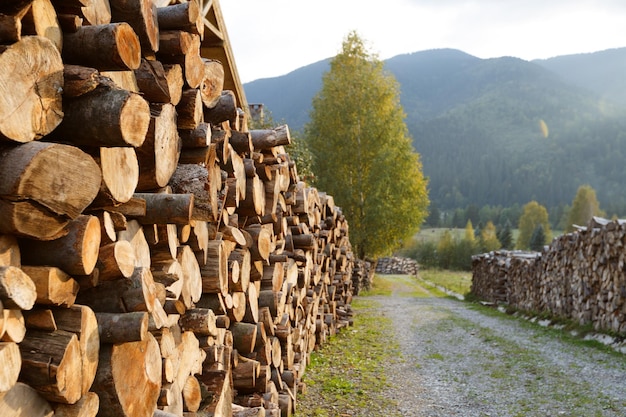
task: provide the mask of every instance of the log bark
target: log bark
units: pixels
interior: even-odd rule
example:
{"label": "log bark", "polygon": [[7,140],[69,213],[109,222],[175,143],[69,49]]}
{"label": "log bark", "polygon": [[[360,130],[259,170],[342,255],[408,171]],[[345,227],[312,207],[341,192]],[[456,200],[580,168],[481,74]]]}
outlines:
{"label": "log bark", "polygon": [[189,193],[194,195],[194,209],[192,215],[192,219],[202,221],[212,221],[217,218],[217,194],[214,186],[206,186],[214,180],[209,177],[209,172],[206,167],[190,164],[178,165],[176,170],[171,179],[169,184],[172,188],[172,193],[187,194]]}
{"label": "log bark", "polygon": [[0,154],[0,196],[13,200],[29,200],[40,204],[54,213],[71,218],[76,218],[93,200],[97,194],[100,185],[101,177],[99,168],[93,159],[88,155],[75,147],[58,144],[38,142],[31,142],[15,147],[4,149]]}
{"label": "log bark", "polygon": [[152,105],[150,122],[144,143],[137,150],[140,168],[140,179],[136,190],[148,190],[163,187],[167,184],[175,170],[179,159],[181,147],[180,138],[177,131],[177,116],[175,107],[169,103],[162,105]]}
{"label": "log bark", "polygon": [[112,87],[112,82],[107,78],[101,76],[97,69],[78,65],[66,64],[65,63],[63,71],[64,82],[63,95],[64,98],[68,98],[77,97],[81,95],[86,94],[94,90],[101,85]]}
{"label": "log bark", "polygon": [[190,88],[183,91],[180,102],[176,107],[178,115],[177,125],[179,129],[196,129],[203,121],[203,115],[202,111],[203,107],[201,92],[198,88]]}
{"label": "log bark", "polygon": [[147,312],[133,312],[131,313],[96,313],[100,338],[102,343],[119,343],[143,341],[147,339],[149,318]]}
{"label": "log bark", "polygon": [[[31,387],[23,383],[17,383],[8,391],[4,392],[0,392],[0,414],[4,417],[52,417],[54,412],[49,403],[41,397],[39,393]],[[16,407],[15,404],[20,404],[20,407]]]}
{"label": "log bark", "polygon": [[27,36],[18,42],[11,45],[0,55],[0,94],[3,98],[0,108],[0,137],[15,142],[28,142],[39,139],[53,131],[60,123],[63,117],[61,96],[63,89],[63,65],[59,51],[51,41],[45,38],[32,36]]}
{"label": "log bark", "polygon": [[206,108],[204,111],[204,117],[205,121],[213,125],[217,125],[223,122],[227,121],[233,125],[238,116],[236,99],[234,93],[229,90],[224,90],[221,94],[216,103],[212,108]]}
{"label": "log bark", "polygon": [[66,33],[64,37],[63,62],[95,68],[102,71],[127,70],[134,70],[139,68],[141,61],[141,48],[139,39],[131,26],[126,22],[101,25],[83,26],[75,33]]}
{"label": "log bark", "polygon": [[207,148],[211,143],[211,129],[210,124],[202,122],[204,123],[200,123],[198,127],[194,129],[183,129],[179,130],[179,134],[181,139],[182,149]]}
{"label": "log bark", "polygon": [[171,97],[166,72],[163,65],[160,61],[142,59],[140,67],[134,71],[138,86],[139,89],[147,101],[151,103],[170,103]]}
{"label": "log bark", "polygon": [[68,224],[68,234],[61,238],[49,241],[39,241],[22,239],[20,243],[23,254],[23,262],[32,265],[49,265],[56,266],[68,274],[88,275],[94,270],[98,257],[101,234],[99,221],[97,217],[88,215],[82,215]]}
{"label": "log bark", "polygon": [[61,270],[55,267],[45,266],[23,266],[22,269],[33,281],[37,289],[37,304],[62,306],[71,307],[74,302],[79,289],[78,283],[70,276]]}
{"label": "log bark", "polygon": [[0,233],[11,233],[18,236],[41,239],[55,239],[65,234],[64,228],[70,220],[63,217],[59,217],[41,205],[37,203],[26,201],[10,202],[0,198]]}
{"label": "log bark", "polygon": [[152,417],[156,407],[156,403],[160,393],[162,373],[159,346],[155,338],[148,332],[148,338],[144,341],[115,344],[107,344],[102,346],[96,380],[92,390],[97,393],[100,399],[100,410],[98,415],[102,417],[117,417],[121,416],[144,417]]}
{"label": "log bark", "polygon": [[22,357],[22,371],[19,378],[37,390],[42,396],[50,401],[72,404],[78,401],[81,397],[82,373],[80,348],[77,336],[69,332],[58,330],[54,332],[28,331],[28,335],[19,345]]}
{"label": "log bark", "polygon": [[278,146],[291,144],[291,139],[289,129],[287,125],[282,125],[273,129],[263,130],[251,130],[250,133],[252,142],[255,150],[259,151],[268,150]]}
{"label": "log bark", "polygon": [[145,139],[150,122],[150,108],[147,102],[138,94],[125,90],[99,88],[91,93],[66,101],[64,108],[65,117],[54,135],[61,141],[67,141],[78,146],[91,147],[126,147],[130,146],[135,147],[141,146]]}
{"label": "log bark", "polygon": [[204,31],[204,23],[198,3],[196,0],[158,8],[157,11],[158,22],[160,30],[182,30],[200,35],[202,38]]}
{"label": "log bark", "polygon": [[160,224],[158,225],[171,224],[185,225],[190,222],[194,205],[194,194],[162,194],[136,193],[135,197],[146,200],[146,215],[137,219],[141,224]]}
{"label": "log bark", "polygon": [[201,336],[217,336],[216,318],[214,313],[211,309],[201,308],[195,308],[193,309],[187,310],[185,314],[181,316],[179,322],[183,330],[188,330],[194,332],[194,334]]}

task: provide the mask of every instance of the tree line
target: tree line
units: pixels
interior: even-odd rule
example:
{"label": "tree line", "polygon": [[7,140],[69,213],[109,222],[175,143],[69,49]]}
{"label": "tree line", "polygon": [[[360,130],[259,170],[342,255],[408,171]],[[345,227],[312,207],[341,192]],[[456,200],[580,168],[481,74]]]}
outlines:
{"label": "tree line", "polygon": [[[548,209],[536,201],[531,201],[522,207],[505,209],[487,206],[480,209],[473,205],[464,210],[455,210],[451,222],[465,221],[464,234],[452,233],[459,228],[455,225],[446,226],[446,230],[438,240],[413,238],[399,251],[400,255],[413,258],[426,267],[461,270],[471,270],[471,255],[502,249],[510,250],[514,249],[540,251],[553,238],[554,223],[551,222]],[[564,232],[571,232],[578,226],[585,226],[593,216],[605,216],[605,212],[601,209],[594,189],[587,184],[579,187],[571,205],[562,210],[557,226]],[[439,225],[430,225],[434,227],[440,227],[446,216],[436,210],[431,210],[428,221],[432,222],[439,221]],[[478,221],[479,226],[474,229],[474,221]],[[496,226],[495,218],[498,222]]]}

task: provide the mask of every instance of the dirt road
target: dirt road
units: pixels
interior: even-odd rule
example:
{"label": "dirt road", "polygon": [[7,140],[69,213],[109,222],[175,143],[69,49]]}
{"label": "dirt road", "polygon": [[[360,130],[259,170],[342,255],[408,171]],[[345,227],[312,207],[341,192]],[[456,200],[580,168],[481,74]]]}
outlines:
{"label": "dirt road", "polygon": [[404,359],[395,366],[389,377],[393,386],[389,395],[397,400],[401,415],[422,417],[479,416],[505,417],[510,416],[626,416],[626,355],[612,353],[575,341],[566,334],[546,329],[536,324],[513,318],[498,312],[484,312],[471,304],[433,295],[415,283],[414,279],[407,277],[393,277],[393,296],[376,296],[379,313],[392,317]]}

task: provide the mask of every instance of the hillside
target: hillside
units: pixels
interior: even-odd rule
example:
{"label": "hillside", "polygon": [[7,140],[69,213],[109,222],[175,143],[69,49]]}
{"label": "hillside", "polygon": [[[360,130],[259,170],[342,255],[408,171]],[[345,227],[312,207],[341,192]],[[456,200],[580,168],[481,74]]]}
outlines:
{"label": "hillside", "polygon": [[543,60],[534,60],[533,62],[559,75],[565,80],[599,94],[602,98],[619,104],[626,105],[626,61],[626,48],[617,48],[591,53],[560,56]]}
{"label": "hillside", "polygon": [[[511,57],[480,59],[457,50],[441,49],[396,56],[384,62],[400,83],[402,104],[407,115],[406,123],[413,137],[416,150],[421,154],[425,173],[430,179],[431,200],[440,208],[464,207],[469,204],[511,206],[535,199],[549,207],[570,203],[579,185],[589,183],[596,189],[603,207],[623,205],[626,201],[626,187],[622,185],[620,162],[626,154],[626,117],[619,98],[622,79],[613,68],[622,66],[620,57],[626,54],[626,49],[612,52],[556,58],[540,62],[530,62]],[[321,74],[328,69],[328,59],[297,70],[285,76],[257,81],[245,85],[249,102],[263,102],[277,120],[284,120],[296,131],[305,124],[311,99],[321,84]],[[568,65],[561,62],[575,59],[586,65]],[[549,132],[546,138],[540,126],[542,120]],[[612,98],[609,93],[611,82],[615,87]],[[596,80],[603,73],[603,83]],[[598,58],[594,70],[594,57]]]}

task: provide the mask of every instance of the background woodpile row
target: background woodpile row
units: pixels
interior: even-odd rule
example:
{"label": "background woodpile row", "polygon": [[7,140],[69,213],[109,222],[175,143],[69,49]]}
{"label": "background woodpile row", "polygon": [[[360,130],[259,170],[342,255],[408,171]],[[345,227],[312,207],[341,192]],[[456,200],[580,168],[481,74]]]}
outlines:
{"label": "background woodpile row", "polygon": [[612,221],[594,217],[587,226],[575,232],[558,237],[540,253],[504,252],[494,252],[473,257],[473,276],[471,292],[481,299],[492,302],[505,303],[525,311],[548,313],[554,316],[571,319],[581,324],[592,324],[594,329],[626,334],[626,276],[625,269],[626,251],[624,247],[626,240],[626,223],[618,220]]}
{"label": "background woodpile row", "polygon": [[383,258],[379,258],[376,267],[375,272],[383,274],[406,274],[414,276],[417,276],[419,272],[419,267],[418,262],[410,258],[398,257],[385,257]]}
{"label": "background woodpile row", "polygon": [[[296,167],[285,148],[291,141],[287,126],[249,131],[246,113],[238,108],[233,92],[223,90],[224,72],[220,62],[200,57],[199,43],[204,25],[196,3],[170,4],[145,0],[4,0],[0,5],[0,225],[0,413],[1,417],[71,416],[75,417],[268,416],[289,416],[295,408],[310,352],[341,328],[350,325],[354,259],[349,240],[348,225],[333,198],[299,181]],[[354,280],[358,285],[370,275],[366,265],[359,263]]]}

